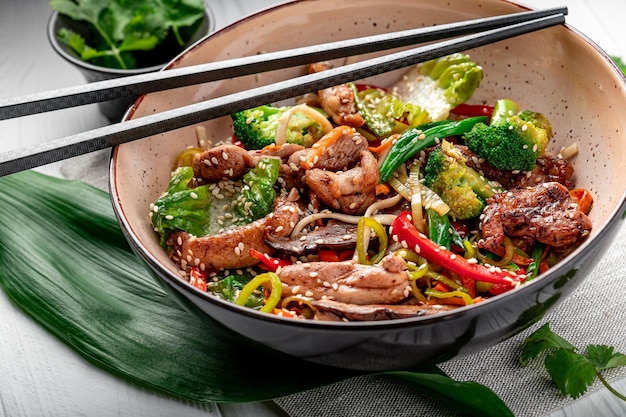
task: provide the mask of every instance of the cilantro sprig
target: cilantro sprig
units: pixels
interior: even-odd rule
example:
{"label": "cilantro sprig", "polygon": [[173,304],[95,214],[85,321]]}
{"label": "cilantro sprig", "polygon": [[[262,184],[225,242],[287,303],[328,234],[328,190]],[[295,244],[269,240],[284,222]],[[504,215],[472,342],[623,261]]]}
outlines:
{"label": "cilantro sprig", "polygon": [[615,63],[622,71],[626,76],[626,63],[621,57],[617,56],[611,56],[611,58]]}
{"label": "cilantro sprig", "polygon": [[578,349],[568,341],[554,333],[547,322],[527,338],[522,345],[522,353],[520,359],[521,364],[525,366],[533,359],[543,353],[546,354],[544,361],[546,369],[556,385],[564,396],[569,396],[575,399],[584,394],[596,378],[612,393],[619,398],[626,401],[626,396],[616,391],[603,376],[602,371],[617,367],[626,366],[626,355],[614,351],[614,347],[603,345],[587,345],[586,354],[578,353]]}
{"label": "cilantro sprig", "polygon": [[148,51],[154,49],[165,40],[171,31],[179,45],[183,46],[185,42],[181,33],[181,29],[192,26],[204,17],[204,6],[202,0],[51,0],[49,4],[51,8],[72,19],[86,24],[91,37],[87,39],[82,35],[72,30],[63,27],[57,34],[58,39],[70,47],[85,61],[90,61],[106,67],[125,69],[137,68],[137,60],[133,54],[138,51]]}

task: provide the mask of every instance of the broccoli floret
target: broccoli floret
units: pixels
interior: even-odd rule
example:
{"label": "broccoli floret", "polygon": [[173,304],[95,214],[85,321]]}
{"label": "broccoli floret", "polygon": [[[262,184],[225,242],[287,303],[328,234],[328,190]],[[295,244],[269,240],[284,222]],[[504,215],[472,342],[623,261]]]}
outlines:
{"label": "broccoli floret", "polygon": [[466,165],[466,160],[458,149],[450,142],[443,140],[440,146],[436,147],[429,155],[425,168],[424,183],[441,197],[444,202],[450,206],[450,214],[456,220],[463,220],[478,217],[482,212],[485,205],[485,200],[496,193],[504,191],[496,184],[490,182],[480,175],[477,171]]}
{"label": "broccoli floret", "polygon": [[[288,106],[277,107],[269,105],[263,105],[232,114],[233,129],[234,136],[242,143],[245,148],[250,150],[261,149],[266,146],[275,143],[276,134],[281,116],[292,107]],[[302,114],[295,112],[289,120],[286,135],[286,142],[299,144],[304,146],[309,147],[322,135],[320,126],[312,119]]]}
{"label": "broccoli floret", "polygon": [[552,128],[550,122],[543,114],[531,111],[520,112],[518,104],[513,101],[505,99],[496,103],[491,121],[489,125],[482,123],[476,124],[472,130],[464,135],[465,143],[469,149],[484,159],[497,169],[509,171],[519,170],[523,171],[532,170],[538,157],[544,154],[552,134]]}

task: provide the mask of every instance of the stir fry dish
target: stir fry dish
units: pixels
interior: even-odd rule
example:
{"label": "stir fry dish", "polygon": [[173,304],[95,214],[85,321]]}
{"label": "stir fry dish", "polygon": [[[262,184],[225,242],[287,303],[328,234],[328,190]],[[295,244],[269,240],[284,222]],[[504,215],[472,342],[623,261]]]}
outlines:
{"label": "stir fry dish", "polygon": [[[468,104],[483,78],[483,69],[463,53],[416,65],[396,84],[388,88],[350,83],[307,94],[290,105],[265,105],[232,114],[232,139],[219,143],[208,143],[198,127],[198,146],[182,149],[174,164],[168,189],[150,206],[150,219],[161,244],[180,271],[180,277],[199,290],[252,309],[294,319],[336,321],[362,321],[406,318],[435,314],[475,304],[514,289],[544,273],[583,241],[593,228],[589,215],[594,199],[587,189],[575,188],[572,159],[578,151],[575,143],[553,154],[548,150],[553,133],[549,119],[537,110],[522,109],[516,100],[505,97],[491,104]],[[310,65],[311,73],[328,69],[328,62]]]}

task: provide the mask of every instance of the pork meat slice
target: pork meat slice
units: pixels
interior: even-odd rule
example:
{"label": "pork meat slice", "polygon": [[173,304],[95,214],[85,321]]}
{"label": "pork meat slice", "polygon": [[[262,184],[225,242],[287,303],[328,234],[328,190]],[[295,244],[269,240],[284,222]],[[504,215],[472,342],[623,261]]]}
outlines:
{"label": "pork meat slice", "polygon": [[271,253],[271,249],[266,245],[264,238],[268,232],[279,236],[288,236],[299,219],[299,208],[295,202],[280,198],[278,199],[272,212],[266,216],[249,224],[230,229],[215,235],[200,237],[192,236],[185,232],[176,232],[171,234],[167,243],[174,249],[170,257],[184,269],[188,266],[196,265],[211,271],[218,271],[226,269],[250,267],[257,264],[259,260],[249,254],[250,249],[255,249],[263,253]]}
{"label": "pork meat slice", "polygon": [[371,321],[395,319],[407,318],[431,315],[449,311],[457,307],[448,305],[408,304],[391,305],[377,304],[362,305],[343,303],[326,299],[322,300],[315,300],[310,303],[316,310],[314,318],[319,320],[330,321]]}
{"label": "pork meat slice", "polygon": [[324,298],[340,302],[364,305],[369,304],[396,304],[407,298],[411,290],[408,273],[405,269],[405,261],[400,257],[393,255],[387,255],[379,264],[372,266],[359,264],[352,261],[334,262],[314,262],[293,264],[279,268],[277,272],[283,284],[283,296],[300,294],[304,296],[320,300]]}

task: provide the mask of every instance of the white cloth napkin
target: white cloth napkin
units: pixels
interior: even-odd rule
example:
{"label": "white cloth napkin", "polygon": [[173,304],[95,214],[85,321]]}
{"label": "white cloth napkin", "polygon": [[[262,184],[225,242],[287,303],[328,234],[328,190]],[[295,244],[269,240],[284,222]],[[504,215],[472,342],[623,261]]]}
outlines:
{"label": "white cloth napkin", "polygon": [[[568,340],[583,352],[588,344],[603,344],[615,347],[616,351],[626,353],[626,289],[624,274],[626,267],[626,225],[622,224],[613,245],[591,273],[575,291],[547,314],[543,320],[517,335],[481,352],[451,360],[440,365],[441,369],[453,378],[460,381],[475,381],[492,389],[509,407],[517,417],[526,417],[566,415],[557,410],[565,406],[581,408],[585,406],[563,397],[550,379],[540,360],[534,360],[527,368],[519,365],[520,348],[525,338],[544,323],[549,322],[553,331]],[[277,399],[276,403],[292,417],[324,416],[329,417],[371,417],[462,416],[449,404],[432,398],[402,383],[383,376],[364,376],[317,389]],[[65,178],[83,181],[105,190],[108,189],[108,173],[109,151],[100,151],[68,160],[61,167],[61,173]],[[606,395],[594,401],[593,414],[576,414],[581,415],[597,415],[597,407],[601,407],[603,416],[626,416],[626,403],[612,402]],[[606,371],[607,380],[626,390],[626,367]],[[597,381],[588,391],[595,391],[603,387]],[[307,377],[294,372],[294,377]],[[586,396],[599,396],[598,392]]]}

